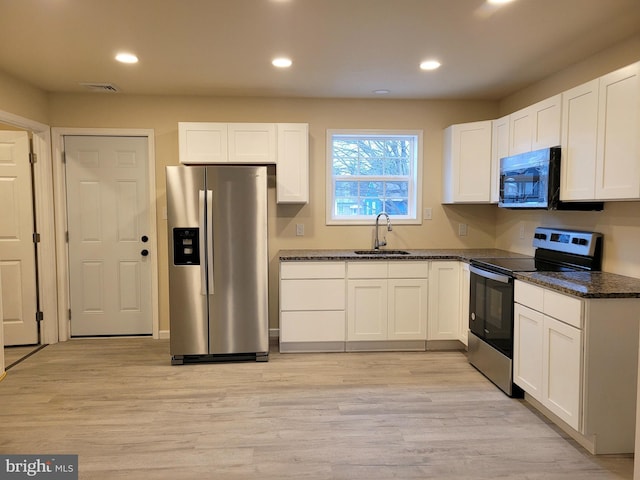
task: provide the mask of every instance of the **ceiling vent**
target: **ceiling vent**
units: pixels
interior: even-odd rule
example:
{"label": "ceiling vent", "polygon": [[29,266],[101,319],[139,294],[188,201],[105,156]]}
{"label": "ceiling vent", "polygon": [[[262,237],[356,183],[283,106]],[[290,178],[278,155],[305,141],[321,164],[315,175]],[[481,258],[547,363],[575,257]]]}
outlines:
{"label": "ceiling vent", "polygon": [[120,89],[113,84],[109,83],[80,83],[80,85],[93,92],[119,93]]}

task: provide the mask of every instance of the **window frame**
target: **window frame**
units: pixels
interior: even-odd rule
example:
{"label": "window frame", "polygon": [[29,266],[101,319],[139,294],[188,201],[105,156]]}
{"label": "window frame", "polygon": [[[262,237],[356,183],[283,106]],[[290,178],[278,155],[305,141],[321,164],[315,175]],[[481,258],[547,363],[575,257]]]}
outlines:
{"label": "window frame", "polygon": [[[325,189],[326,199],[326,225],[371,225],[375,220],[375,216],[365,217],[334,217],[334,196],[335,198],[333,167],[333,139],[335,135],[354,136],[411,136],[416,137],[416,150],[414,167],[413,184],[414,195],[411,195],[411,185],[409,189],[409,196],[408,215],[400,217],[391,214],[391,219],[394,224],[418,225],[422,224],[421,212],[422,202],[423,150],[423,130],[356,129],[327,129],[326,136],[326,185]],[[387,177],[375,177],[379,179]]]}

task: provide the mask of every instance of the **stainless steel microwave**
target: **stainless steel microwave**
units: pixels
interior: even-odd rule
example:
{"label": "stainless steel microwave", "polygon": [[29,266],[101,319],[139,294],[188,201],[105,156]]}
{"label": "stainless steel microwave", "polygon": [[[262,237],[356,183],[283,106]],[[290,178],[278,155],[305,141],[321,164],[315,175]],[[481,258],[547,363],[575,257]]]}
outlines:
{"label": "stainless steel microwave", "polygon": [[499,207],[508,208],[558,210],[603,210],[603,202],[560,202],[560,183],[561,147],[551,147],[506,157],[500,159],[500,174]]}

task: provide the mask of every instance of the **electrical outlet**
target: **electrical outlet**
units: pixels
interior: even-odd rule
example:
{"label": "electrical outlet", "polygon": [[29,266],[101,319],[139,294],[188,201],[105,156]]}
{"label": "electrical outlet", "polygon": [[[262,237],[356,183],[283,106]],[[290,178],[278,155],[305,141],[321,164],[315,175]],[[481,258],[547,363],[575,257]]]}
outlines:
{"label": "electrical outlet", "polygon": [[296,224],[296,236],[304,236],[304,224],[299,224]]}
{"label": "electrical outlet", "polygon": [[430,207],[426,208],[425,207],[423,214],[423,219],[426,220],[431,220],[432,218],[432,208]]}
{"label": "electrical outlet", "polygon": [[467,224],[461,223],[460,222],[458,232],[459,236],[467,236]]}

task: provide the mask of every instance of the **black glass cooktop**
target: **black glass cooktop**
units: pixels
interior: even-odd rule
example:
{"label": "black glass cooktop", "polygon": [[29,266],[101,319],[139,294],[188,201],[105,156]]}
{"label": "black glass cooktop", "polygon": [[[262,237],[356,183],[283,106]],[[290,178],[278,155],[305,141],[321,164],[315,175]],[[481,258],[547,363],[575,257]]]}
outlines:
{"label": "black glass cooktop", "polygon": [[470,264],[489,270],[500,272],[506,274],[510,274],[514,272],[527,272],[544,271],[548,272],[569,271],[575,270],[573,266],[547,262],[533,257],[521,257],[515,258],[511,257],[509,258],[490,258],[472,259]]}

